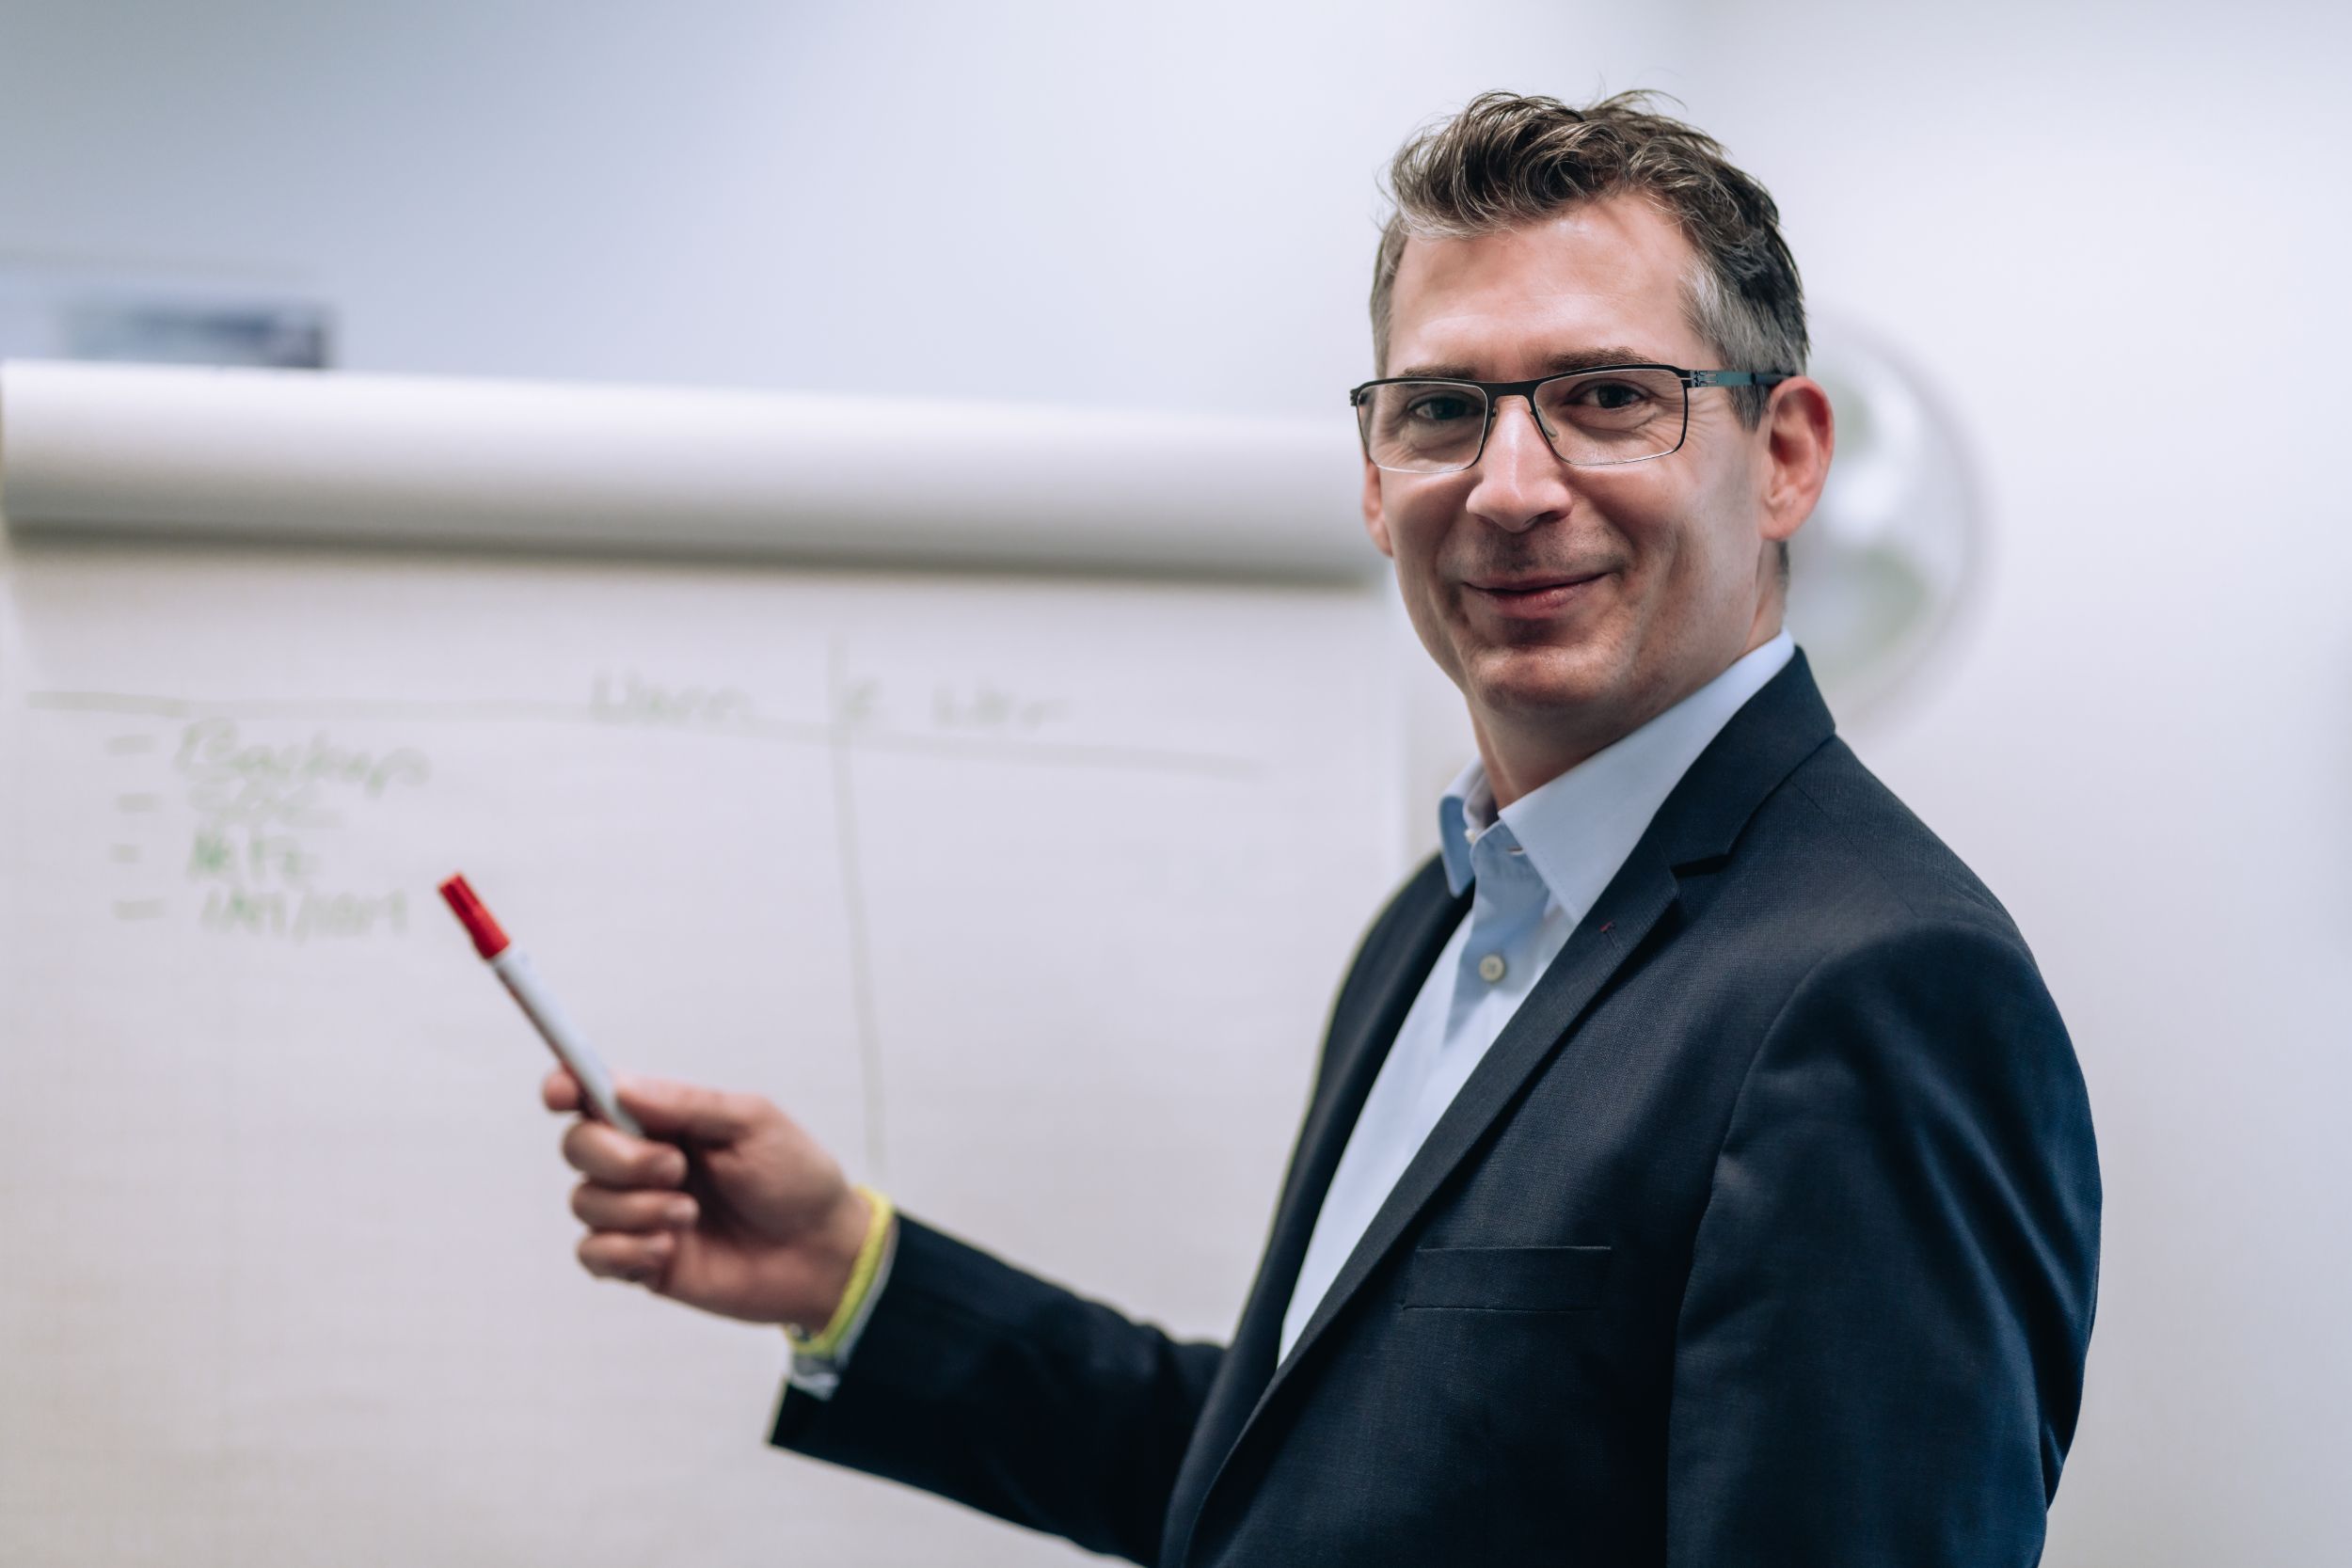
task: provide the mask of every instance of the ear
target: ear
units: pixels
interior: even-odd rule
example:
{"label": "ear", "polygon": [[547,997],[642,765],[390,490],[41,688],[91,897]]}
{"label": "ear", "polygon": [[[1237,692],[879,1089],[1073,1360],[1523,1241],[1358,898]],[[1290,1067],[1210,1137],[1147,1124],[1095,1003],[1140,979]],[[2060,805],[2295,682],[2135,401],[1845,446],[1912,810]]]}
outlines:
{"label": "ear", "polygon": [[1364,463],[1362,510],[1366,530],[1373,543],[1383,556],[1394,560],[1394,549],[1385,515],[1379,470],[1367,457]]}
{"label": "ear", "polygon": [[1810,377],[1798,377],[1775,386],[1758,434],[1761,439],[1764,474],[1762,537],[1772,542],[1784,542],[1794,535],[1815,508],[1826,481],[1835,444],[1835,417],[1825,389]]}

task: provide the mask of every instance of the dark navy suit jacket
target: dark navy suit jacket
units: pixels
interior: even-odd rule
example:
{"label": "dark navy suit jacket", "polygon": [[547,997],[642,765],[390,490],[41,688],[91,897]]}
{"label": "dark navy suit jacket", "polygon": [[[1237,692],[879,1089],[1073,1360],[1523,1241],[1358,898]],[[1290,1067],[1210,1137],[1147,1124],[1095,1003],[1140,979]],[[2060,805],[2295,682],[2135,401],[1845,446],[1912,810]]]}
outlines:
{"label": "dark navy suit jacket", "polygon": [[2100,1192],[2089,1108],[2070,1040],[2022,938],[1992,894],[1838,741],[1801,652],[1707,748],[1421,1148],[1288,1356],[1277,1365],[1278,1332],[1321,1200],[1384,1054],[1468,899],[1452,898],[1433,858],[1378,916],[1341,990],[1266,1251],[1230,1347],[1181,1342],[910,1219],[852,1364],[830,1402],[787,1390],[773,1442],[940,1494],[1100,1551],[1156,1564],[1493,1564],[1969,1568],[2034,1563],[2075,1418],[2093,1307]]}

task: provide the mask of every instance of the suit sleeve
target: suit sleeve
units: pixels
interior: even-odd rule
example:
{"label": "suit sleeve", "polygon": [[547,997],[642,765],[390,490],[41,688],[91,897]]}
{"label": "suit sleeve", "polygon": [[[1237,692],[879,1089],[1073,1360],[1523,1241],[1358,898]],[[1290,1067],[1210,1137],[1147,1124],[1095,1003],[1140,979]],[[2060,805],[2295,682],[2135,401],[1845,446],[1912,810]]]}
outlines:
{"label": "suit sleeve", "polygon": [[2048,1505],[2075,1421],[2095,1292],[2100,1188],[2088,1103],[2070,1041],[2029,956],[2011,934],[1947,925],[1896,932],[1819,964],[1795,990],[1762,1042],[1725,1129],[1678,1319],[1669,1433],[1668,1561],[1677,1568],[1779,1564],[1987,1568],[2039,1560]]}
{"label": "suit sleeve", "polygon": [[827,1400],[787,1387],[771,1438],[777,1446],[921,1488],[1099,1552],[1150,1563],[1156,1552],[1179,1466],[1223,1352],[1214,1344],[1184,1342],[1010,1266],[901,1212],[891,1277],[864,1327],[854,1370]]}

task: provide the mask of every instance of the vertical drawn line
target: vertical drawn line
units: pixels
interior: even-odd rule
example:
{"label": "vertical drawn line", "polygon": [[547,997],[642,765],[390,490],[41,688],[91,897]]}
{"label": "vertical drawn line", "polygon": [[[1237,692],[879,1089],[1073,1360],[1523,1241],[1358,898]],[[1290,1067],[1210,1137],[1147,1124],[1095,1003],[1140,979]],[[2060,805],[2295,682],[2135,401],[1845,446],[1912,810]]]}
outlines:
{"label": "vertical drawn line", "polygon": [[[225,1470],[232,1464],[236,1431],[234,1391],[257,1386],[243,1359],[241,1263],[245,1239],[240,1232],[240,1158],[246,1147],[239,1043],[248,1023],[242,987],[227,987],[219,1044],[222,1146],[219,1158],[220,1188],[218,1306],[221,1338],[215,1388],[214,1446],[205,1458]],[[214,1568],[226,1568],[239,1560],[231,1543],[230,1509],[208,1510],[214,1520]]]}
{"label": "vertical drawn line", "polygon": [[850,736],[855,719],[847,692],[845,641],[835,634],[828,643],[828,702],[833,788],[850,954],[851,988],[860,1062],[866,1164],[875,1181],[887,1179],[882,1072],[875,1008],[867,924],[860,863]]}

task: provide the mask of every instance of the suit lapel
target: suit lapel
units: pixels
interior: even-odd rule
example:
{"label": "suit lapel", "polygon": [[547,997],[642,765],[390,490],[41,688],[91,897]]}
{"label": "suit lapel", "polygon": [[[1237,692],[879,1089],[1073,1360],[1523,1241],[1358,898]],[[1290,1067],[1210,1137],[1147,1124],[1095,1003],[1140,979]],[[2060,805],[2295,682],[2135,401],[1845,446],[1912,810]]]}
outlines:
{"label": "suit lapel", "polygon": [[1448,893],[1440,861],[1433,856],[1397,896],[1393,917],[1361,958],[1363,972],[1375,977],[1375,991],[1367,1004],[1340,1011],[1325,1064],[1328,1084],[1319,1084],[1286,1180],[1266,1251],[1231,1346],[1211,1390],[1173,1491],[1162,1561],[1179,1562],[1196,1509],[1274,1370],[1279,1327],[1325,1195],[1384,1058],[1434,961],[1470,904],[1470,895]]}
{"label": "suit lapel", "polygon": [[1831,738],[1835,728],[1801,651],[1729,721],[1678,783],[1636,847],[1457,1094],[1383,1203],[1286,1357],[1265,1372],[1321,1202],[1374,1078],[1436,956],[1468,903],[1430,897],[1393,951],[1396,977],[1347,1042],[1341,1085],[1315,1104],[1285,1190],[1267,1255],[1172,1497],[1165,1562],[1181,1563],[1217,1481],[1327,1331],[1439,1189],[1498,1122],[1542,1066],[1566,1044],[1581,1016],[1676,902],[1682,871],[1726,856],[1756,808],[1804,759]]}
{"label": "suit lapel", "polygon": [[[1241,1436],[1268,1406],[1440,1186],[1501,1117],[1539,1068],[1561,1046],[1571,1026],[1675,900],[1677,881],[1662,861],[1638,855],[1614,879],[1464,1084],[1401,1176],[1260,1396]],[[1282,1307],[1272,1313],[1279,1327]]]}
{"label": "suit lapel", "polygon": [[1275,1297],[1273,1317],[1277,1325],[1293,1289],[1319,1211],[1345,1146],[1388,1052],[1439,952],[1470,905],[1469,894],[1455,897],[1446,890],[1441,865],[1433,857],[1401,900],[1399,917],[1372,1005],[1359,1008],[1344,1038],[1334,1039],[1329,1058],[1332,1086],[1317,1096],[1301,1135],[1297,1159],[1286,1180],[1265,1261],[1252,1291],[1251,1308],[1261,1306],[1260,1296]]}

